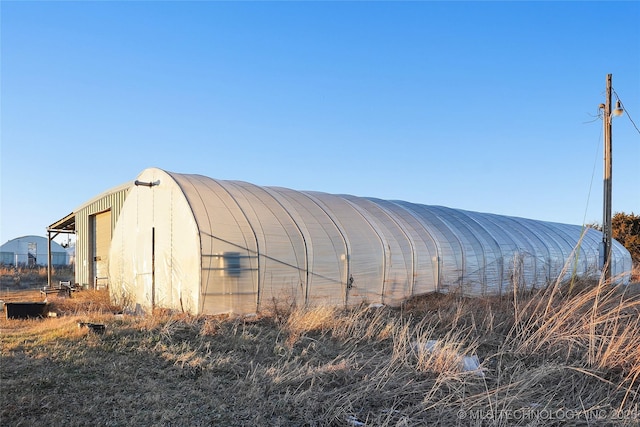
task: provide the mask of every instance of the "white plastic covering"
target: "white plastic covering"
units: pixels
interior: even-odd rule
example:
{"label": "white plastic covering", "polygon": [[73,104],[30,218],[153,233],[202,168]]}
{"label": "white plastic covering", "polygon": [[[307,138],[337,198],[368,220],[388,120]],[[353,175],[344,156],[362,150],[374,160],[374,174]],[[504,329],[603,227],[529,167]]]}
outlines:
{"label": "white plastic covering", "polygon": [[[0,264],[9,265],[20,265],[24,266],[32,263],[35,265],[48,265],[48,241],[46,237],[31,235],[16,238],[8,241],[0,246]],[[69,257],[65,248],[56,242],[51,240],[51,249],[52,265],[57,266],[69,265]]]}
{"label": "white plastic covering", "polygon": [[[457,292],[473,296],[497,294],[508,291],[514,283],[529,287],[546,285],[560,276],[566,263],[569,267],[564,274],[598,274],[600,232],[583,227],[396,201],[258,186],[244,182],[218,180],[199,175],[176,174],[153,168],[142,171],[126,200],[114,231],[110,257],[110,287],[113,297],[121,302],[183,310],[194,314],[253,313],[273,303],[351,305],[366,303],[398,304],[411,296],[433,292]],[[630,253],[614,240],[611,271],[619,282],[628,283],[631,266]]]}

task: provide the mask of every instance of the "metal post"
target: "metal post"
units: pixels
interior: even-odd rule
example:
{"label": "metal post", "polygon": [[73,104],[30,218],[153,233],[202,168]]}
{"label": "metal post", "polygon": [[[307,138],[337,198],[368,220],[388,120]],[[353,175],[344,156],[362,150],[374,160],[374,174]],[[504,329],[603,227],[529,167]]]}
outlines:
{"label": "metal post", "polygon": [[611,101],[612,75],[608,73],[606,81],[606,102],[604,106],[604,115],[603,119],[604,129],[604,165],[603,218],[603,272],[605,282],[609,282],[611,278],[611,257],[612,235],[612,133],[611,124],[612,114]]}
{"label": "metal post", "polygon": [[52,264],[51,243],[51,233],[48,229],[47,232],[47,240],[48,244],[47,249],[48,249],[47,254],[47,260],[48,258],[47,267],[47,284],[48,288],[51,288],[52,276]]}
{"label": "metal post", "polygon": [[155,271],[155,227],[152,227],[151,232],[151,290],[151,300],[152,310],[155,309],[156,299],[156,294]]}

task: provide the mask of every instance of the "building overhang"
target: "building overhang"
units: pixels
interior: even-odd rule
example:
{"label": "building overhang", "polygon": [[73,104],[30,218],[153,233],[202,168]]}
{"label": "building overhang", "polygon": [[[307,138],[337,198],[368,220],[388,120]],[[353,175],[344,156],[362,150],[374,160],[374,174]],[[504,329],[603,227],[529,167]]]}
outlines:
{"label": "building overhang", "polygon": [[[73,212],[55,222],[48,226],[47,225],[47,230],[50,236],[50,239],[56,236],[61,233],[75,233],[76,227],[76,214],[77,213]],[[52,237],[51,233],[55,233]]]}

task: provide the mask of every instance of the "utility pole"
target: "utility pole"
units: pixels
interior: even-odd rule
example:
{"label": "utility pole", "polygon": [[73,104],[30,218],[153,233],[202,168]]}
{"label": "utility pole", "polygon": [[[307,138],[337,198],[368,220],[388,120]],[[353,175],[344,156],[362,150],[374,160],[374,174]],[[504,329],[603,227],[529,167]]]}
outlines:
{"label": "utility pole", "polygon": [[611,98],[612,88],[612,75],[607,73],[606,84],[606,100],[605,104],[600,104],[600,108],[603,112],[604,140],[604,180],[603,203],[603,241],[601,245],[602,269],[604,282],[610,282],[612,270],[611,268],[612,232],[612,117],[622,115],[624,111],[622,108],[619,98],[616,103],[616,108],[612,111],[612,102]]}
{"label": "utility pole", "polygon": [[606,84],[606,101],[604,105],[603,123],[604,129],[604,180],[603,203],[603,242],[602,246],[603,256],[603,272],[605,284],[611,281],[611,257],[612,235],[612,150],[611,103],[612,75],[607,73]]}

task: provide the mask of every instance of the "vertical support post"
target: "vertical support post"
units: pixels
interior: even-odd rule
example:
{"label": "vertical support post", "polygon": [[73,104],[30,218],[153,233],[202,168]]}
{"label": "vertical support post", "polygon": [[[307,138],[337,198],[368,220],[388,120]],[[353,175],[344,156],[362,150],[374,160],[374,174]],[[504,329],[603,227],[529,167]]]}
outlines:
{"label": "vertical support post", "polygon": [[51,231],[47,229],[47,244],[48,242],[47,249],[48,249],[47,254],[47,284],[48,288],[51,288],[52,273],[51,268],[52,270],[52,264],[51,243]]}
{"label": "vertical support post", "polygon": [[611,127],[612,111],[611,105],[612,75],[608,74],[606,80],[606,102],[604,106],[604,115],[603,119],[604,131],[604,176],[603,207],[603,273],[605,282],[609,282],[611,278],[611,258],[612,236],[612,153],[612,131]]}
{"label": "vertical support post", "polygon": [[155,309],[156,299],[155,295],[156,291],[155,280],[155,227],[152,227],[151,234],[151,243],[152,247],[151,250],[151,298],[152,310]]}

